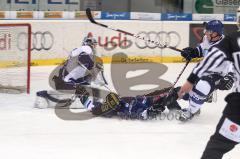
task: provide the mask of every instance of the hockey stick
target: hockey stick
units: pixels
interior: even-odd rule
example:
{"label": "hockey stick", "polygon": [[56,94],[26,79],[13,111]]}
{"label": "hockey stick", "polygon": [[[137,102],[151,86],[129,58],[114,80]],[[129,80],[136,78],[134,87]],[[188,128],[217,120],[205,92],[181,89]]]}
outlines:
{"label": "hockey stick", "polygon": [[[168,92],[168,93],[163,103],[165,104],[166,106],[167,104],[164,103],[168,103],[166,100],[168,99],[169,95],[171,95],[177,82],[178,82],[183,73],[187,67],[191,60],[187,60],[187,62],[186,62],[184,67],[183,68],[174,82],[172,86]],[[172,102],[172,100],[177,100],[174,98],[178,98],[179,97],[174,97],[170,102]]]}
{"label": "hockey stick", "polygon": [[176,84],[179,80],[186,68],[190,62],[192,60],[187,60],[187,63],[186,61],[185,65],[178,76],[173,84],[171,90],[170,88],[169,92],[170,94],[173,90]]}
{"label": "hockey stick", "polygon": [[[166,96],[163,100],[161,106],[166,106],[170,104],[174,101],[178,99],[178,95],[177,97],[176,94],[172,94],[174,90],[176,84],[179,80],[185,70],[190,62],[190,60],[188,60],[185,64],[185,65],[174,82],[173,84],[168,91]],[[152,106],[147,109],[149,110],[157,110],[158,108],[159,107],[155,107],[155,108]],[[174,96],[170,98],[169,98],[171,94],[172,95]]]}
{"label": "hockey stick", "polygon": [[93,17],[91,13],[91,9],[89,8],[86,9],[86,14],[91,23],[101,26],[108,29],[123,33],[130,36],[135,37],[135,38],[143,40],[147,42],[152,43],[156,45],[161,47],[162,48],[167,48],[171,49],[175,51],[181,52],[183,51],[174,47],[165,45],[161,45],[160,42],[154,41],[149,39],[143,38],[145,37],[140,37],[140,36],[126,31],[112,27],[101,23],[97,22],[93,19]]}

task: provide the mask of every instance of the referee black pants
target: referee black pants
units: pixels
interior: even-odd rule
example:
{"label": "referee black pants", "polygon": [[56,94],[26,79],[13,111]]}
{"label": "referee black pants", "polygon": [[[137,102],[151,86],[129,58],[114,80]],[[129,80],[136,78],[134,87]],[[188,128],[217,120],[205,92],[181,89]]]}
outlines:
{"label": "referee black pants", "polygon": [[225,99],[227,103],[227,104],[223,112],[223,114],[220,120],[217,125],[215,133],[211,136],[203,153],[201,159],[222,159],[223,155],[228,152],[232,150],[239,142],[235,140],[229,138],[228,135],[225,136],[219,133],[222,131],[225,124],[224,124],[226,120],[231,121],[233,124],[235,129],[231,131],[237,131],[238,129],[238,134],[235,134],[236,138],[240,138],[240,132],[239,134],[240,124],[240,93],[230,93]]}

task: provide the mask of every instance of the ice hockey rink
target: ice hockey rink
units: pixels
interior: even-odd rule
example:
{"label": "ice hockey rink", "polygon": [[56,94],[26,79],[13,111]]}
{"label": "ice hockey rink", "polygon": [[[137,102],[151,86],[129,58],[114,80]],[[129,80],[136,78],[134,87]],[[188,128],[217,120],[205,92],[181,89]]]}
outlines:
{"label": "ice hockey rink", "polygon": [[[213,134],[217,122],[225,105],[224,97],[229,92],[217,92],[217,103],[205,104],[202,110],[201,115],[186,123],[181,123],[175,120],[154,120],[148,121],[126,120],[98,117],[87,120],[66,121],[57,117],[53,109],[38,109],[33,107],[35,98],[36,91],[50,89],[48,85],[48,77],[51,72],[56,66],[31,67],[31,95],[23,94],[18,95],[8,94],[0,94],[0,153],[1,159],[90,159],[199,159],[211,134]],[[169,70],[161,77],[173,83],[184,65],[182,62],[181,64],[166,64]],[[238,145],[234,150],[225,155],[224,159],[239,159],[240,150]],[[177,85],[181,85],[185,80],[192,68],[194,64],[190,64],[187,68]],[[109,65],[105,64],[107,80],[110,80]],[[180,105],[187,106],[187,102],[180,100]]]}

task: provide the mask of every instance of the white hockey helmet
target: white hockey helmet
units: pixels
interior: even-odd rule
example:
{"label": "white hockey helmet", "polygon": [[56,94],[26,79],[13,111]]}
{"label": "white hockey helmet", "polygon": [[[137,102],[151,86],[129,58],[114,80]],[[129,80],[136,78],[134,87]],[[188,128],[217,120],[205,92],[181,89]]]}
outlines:
{"label": "white hockey helmet", "polygon": [[238,9],[237,8],[236,19],[237,24],[239,31],[240,29],[240,5]]}

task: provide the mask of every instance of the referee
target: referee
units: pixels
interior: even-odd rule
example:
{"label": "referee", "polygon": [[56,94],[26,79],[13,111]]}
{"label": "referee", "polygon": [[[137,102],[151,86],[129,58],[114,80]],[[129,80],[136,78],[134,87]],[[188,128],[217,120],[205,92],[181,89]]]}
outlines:
{"label": "referee", "polygon": [[[204,59],[195,67],[190,75],[178,93],[180,99],[184,94],[189,92],[193,87],[194,83],[205,74],[209,72],[221,72],[223,67],[228,67],[229,64],[233,63],[234,67],[234,71],[236,78],[234,85],[233,92],[229,94],[224,98],[227,104],[220,119],[218,123],[214,134],[210,138],[202,155],[201,159],[222,159],[223,155],[233,149],[236,145],[240,143],[240,31],[237,31],[224,38],[219,44],[215,45]],[[237,13],[238,27],[240,23],[240,6]]]}

